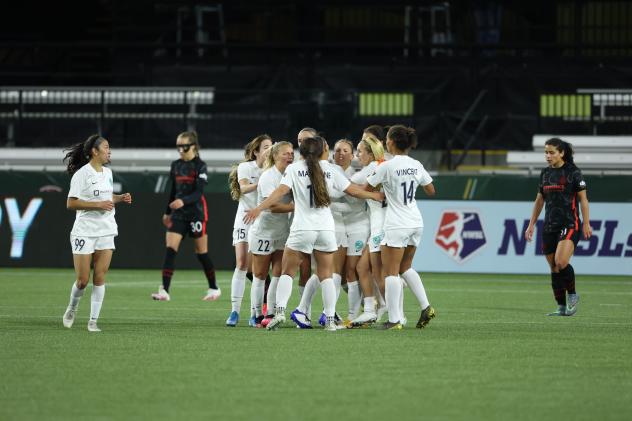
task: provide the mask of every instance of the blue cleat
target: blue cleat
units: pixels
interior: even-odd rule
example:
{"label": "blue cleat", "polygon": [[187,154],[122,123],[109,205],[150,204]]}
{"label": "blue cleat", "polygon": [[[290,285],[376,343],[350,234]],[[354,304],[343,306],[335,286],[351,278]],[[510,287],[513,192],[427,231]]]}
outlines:
{"label": "blue cleat", "polygon": [[324,312],[320,315],[318,322],[319,324],[320,325],[324,327],[326,323],[326,316]]}
{"label": "blue cleat", "polygon": [[229,327],[235,327],[239,321],[239,313],[235,311],[232,311],[226,321],[226,326]]}
{"label": "blue cleat", "polygon": [[257,323],[256,317],[255,316],[251,316],[248,323],[250,327],[256,327]]}
{"label": "blue cleat", "polygon": [[302,312],[297,308],[291,314],[291,320],[295,322],[298,327],[302,329],[312,329],[311,320]]}

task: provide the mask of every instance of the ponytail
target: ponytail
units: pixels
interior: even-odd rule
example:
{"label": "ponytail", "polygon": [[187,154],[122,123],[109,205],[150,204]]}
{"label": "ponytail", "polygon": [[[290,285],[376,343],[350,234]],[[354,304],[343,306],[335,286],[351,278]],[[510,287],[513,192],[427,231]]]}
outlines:
{"label": "ponytail", "polygon": [[331,200],[327,188],[323,171],[320,165],[320,159],[324,149],[325,140],[317,135],[303,140],[300,146],[300,153],[303,157],[306,163],[312,188],[312,192],[314,197],[314,206],[318,208],[330,206]]}
{"label": "ponytail", "polygon": [[105,140],[104,138],[99,135],[95,134],[89,137],[86,141],[75,144],[63,150],[68,151],[63,159],[64,164],[67,160],[67,171],[71,176],[78,170],[89,162],[92,156],[92,148],[98,148],[101,142]]}
{"label": "ponytail", "polygon": [[546,141],[544,145],[549,145],[555,147],[559,152],[563,153],[563,159],[565,163],[574,164],[574,159],[573,155],[574,153],[573,149],[572,144],[563,140],[559,138],[551,138]]}

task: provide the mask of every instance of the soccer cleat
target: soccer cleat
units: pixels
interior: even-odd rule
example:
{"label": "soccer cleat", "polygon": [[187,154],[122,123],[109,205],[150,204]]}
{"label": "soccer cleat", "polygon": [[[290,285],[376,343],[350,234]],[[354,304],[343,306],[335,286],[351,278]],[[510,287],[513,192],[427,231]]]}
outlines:
{"label": "soccer cleat", "polygon": [[257,323],[256,317],[255,316],[251,316],[248,323],[250,327],[256,327]]}
{"label": "soccer cleat", "polygon": [[378,325],[377,329],[382,330],[400,330],[403,328],[400,322],[393,322],[387,321],[383,323],[379,325]]}
{"label": "soccer cleat", "polygon": [[560,305],[559,305],[557,310],[553,312],[547,314],[547,316],[567,316],[566,306]]}
{"label": "soccer cleat", "polygon": [[263,323],[264,317],[263,315],[259,315],[261,316],[257,316],[255,320],[255,326],[256,328],[260,328],[264,327],[262,323]]}
{"label": "soccer cleat", "polygon": [[566,315],[571,316],[575,314],[577,310],[577,305],[579,301],[579,294],[568,294],[567,299]]}
{"label": "soccer cleat", "polygon": [[235,311],[232,311],[226,321],[226,326],[229,327],[235,327],[239,321],[239,313]]}
{"label": "soccer cleat", "polygon": [[270,322],[273,318],[275,316],[271,315],[266,315],[264,319],[262,320],[261,325],[262,328],[266,328]]}
{"label": "soccer cleat", "polygon": [[297,308],[291,313],[291,320],[294,321],[297,326],[298,327],[302,329],[312,329],[312,327],[311,320],[302,312]]}
{"label": "soccer cleat", "polygon": [[68,307],[63,316],[63,326],[67,328],[71,328],[74,322],[75,317],[77,309],[76,308],[74,309],[70,307]]}
{"label": "soccer cleat", "polygon": [[161,285],[158,292],[156,293],[152,293],[151,295],[152,299],[159,301],[170,301],[170,297],[169,293],[165,290],[163,286]]}
{"label": "soccer cleat", "polygon": [[202,299],[202,300],[207,301],[215,301],[219,299],[221,295],[221,289],[219,288],[215,289],[211,288],[209,288],[206,294]]}
{"label": "soccer cleat", "polygon": [[326,317],[324,328],[325,331],[335,331],[339,329],[339,328],[335,320],[335,316],[329,316],[331,317]]}
{"label": "soccer cleat", "polygon": [[275,315],[273,319],[269,322],[266,328],[267,330],[272,331],[270,330],[275,330],[283,324],[286,320],[285,314],[284,313],[280,313],[276,315]]}
{"label": "soccer cleat", "polygon": [[96,320],[89,320],[88,323],[87,328],[89,332],[101,332],[101,329],[98,328]]}
{"label": "soccer cleat", "polygon": [[318,322],[319,324],[320,325],[324,327],[326,323],[326,316],[324,312],[320,315]]}
{"label": "soccer cleat", "polygon": [[428,324],[436,315],[435,311],[433,307],[429,305],[429,306],[422,310],[420,317],[415,327],[420,329],[426,327]]}
{"label": "soccer cleat", "polygon": [[377,314],[374,312],[365,312],[350,322],[351,324],[350,328],[363,327],[369,326],[377,321]]}

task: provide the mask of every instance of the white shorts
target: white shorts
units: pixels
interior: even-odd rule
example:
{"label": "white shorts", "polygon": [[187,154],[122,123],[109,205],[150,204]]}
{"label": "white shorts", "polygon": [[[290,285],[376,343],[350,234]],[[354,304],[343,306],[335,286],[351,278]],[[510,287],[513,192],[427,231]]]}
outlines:
{"label": "white shorts", "polygon": [[423,233],[423,227],[418,228],[402,228],[395,230],[386,230],[381,245],[400,248],[410,246],[418,247]]}
{"label": "white shorts", "polygon": [[369,251],[372,253],[380,252],[381,251],[380,247],[385,235],[384,231],[383,230],[376,233],[371,233],[371,234],[368,241],[369,245]]}
{"label": "white shorts", "polygon": [[334,231],[321,231],[303,230],[301,231],[291,231],[286,243],[286,247],[296,251],[299,251],[308,254],[312,254],[313,250],[325,252],[334,252],[338,249],[336,243]]}
{"label": "white shorts", "polygon": [[249,252],[256,255],[269,255],[273,253],[278,250],[283,250],[285,246],[287,239],[287,235],[281,238],[276,239],[272,239],[267,237],[261,236],[256,235],[251,231],[249,235],[249,241],[248,239],[249,248]]}
{"label": "white shorts", "polygon": [[363,232],[347,233],[347,240],[348,244],[347,249],[347,256],[360,256],[364,248],[367,244],[369,234],[368,230]]}
{"label": "white shorts", "polygon": [[234,227],[233,234],[233,238],[232,245],[234,246],[238,243],[245,242],[243,243],[248,243],[248,238],[250,227],[252,225],[244,225],[243,227],[235,228]]}
{"label": "white shorts", "polygon": [[115,250],[115,245],[114,241],[115,235],[96,237],[78,236],[70,235],[70,239],[71,249],[73,254],[79,254],[83,255],[88,254],[92,254],[96,251],[101,250]]}
{"label": "white shorts", "polygon": [[348,244],[347,235],[344,229],[344,228],[340,230],[336,228],[335,234],[335,238],[337,247],[348,247]]}

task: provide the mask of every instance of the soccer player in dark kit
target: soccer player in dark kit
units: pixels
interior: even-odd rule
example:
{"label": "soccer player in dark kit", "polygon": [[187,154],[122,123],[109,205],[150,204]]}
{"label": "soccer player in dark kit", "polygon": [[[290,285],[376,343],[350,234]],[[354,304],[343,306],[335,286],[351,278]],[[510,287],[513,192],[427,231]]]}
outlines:
{"label": "soccer player in dark kit", "polygon": [[[549,166],[543,169],[540,176],[539,192],[536,197],[532,214],[525,236],[528,241],[532,240],[536,222],[544,205],[546,205],[543,232],[542,250],[550,267],[553,293],[559,308],[548,316],[571,316],[576,313],[579,296],[575,288],[575,273],[569,262],[582,233],[585,239],[591,238],[592,231],[589,221],[589,206],[586,191],[586,185],[581,172],[573,162],[573,150],[571,144],[557,138],[551,138],[545,142],[545,157]],[[583,224],[579,217],[579,207],[583,218]]]}
{"label": "soccer player in dark kit", "polygon": [[208,291],[202,299],[206,301],[215,301],[220,297],[221,292],[217,285],[214,267],[208,255],[208,247],[206,227],[208,217],[207,206],[203,193],[204,187],[207,182],[207,166],[199,157],[199,144],[196,132],[191,131],[182,133],[177,137],[176,146],[181,158],[172,162],[170,171],[171,189],[169,200],[163,218],[163,224],[167,227],[166,240],[166,252],[162,272],[162,283],[158,292],[151,295],[154,300],[165,301],[170,301],[169,289],[175,266],[175,260],[181,240],[187,234],[194,239],[195,253],[202,266],[208,282]]}

